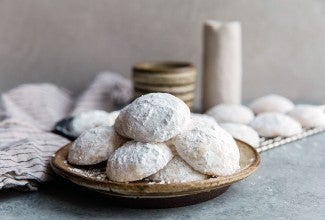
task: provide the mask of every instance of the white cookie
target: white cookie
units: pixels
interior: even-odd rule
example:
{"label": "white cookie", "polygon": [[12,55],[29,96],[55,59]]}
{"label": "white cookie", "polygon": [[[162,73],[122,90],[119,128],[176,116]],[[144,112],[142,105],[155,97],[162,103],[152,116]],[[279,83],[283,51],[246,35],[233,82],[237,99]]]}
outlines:
{"label": "white cookie", "polygon": [[260,143],[260,139],[258,133],[252,128],[246,125],[237,123],[221,123],[220,126],[228,132],[235,138],[249,144],[250,145],[254,147],[258,147]]}
{"label": "white cookie", "polygon": [[294,119],[288,116],[281,113],[269,112],[265,112],[267,113],[262,113],[257,116],[250,124],[251,128],[252,127],[257,131],[260,136],[267,137],[275,137],[277,136],[288,137],[302,132],[302,128],[299,122],[298,122]]}
{"label": "white cookie", "polygon": [[294,109],[289,112],[288,115],[292,117],[301,123],[302,126],[306,128],[323,127],[325,126],[325,113],[324,113],[322,108],[318,106],[308,105],[296,105]]}
{"label": "white cookie", "polygon": [[140,180],[149,176],[157,172],[167,165],[168,162],[172,159],[173,155],[170,149],[166,144],[162,143],[143,143],[134,141],[130,141],[125,143],[122,147],[118,148],[108,160],[106,172],[109,179],[114,181],[121,182],[128,182]]}
{"label": "white cookie", "polygon": [[252,111],[248,108],[246,106],[233,104],[219,104],[209,109],[206,113],[206,114],[211,116],[219,123],[223,123],[228,122],[246,124],[250,122],[254,117],[254,115]]}
{"label": "white cookie", "polygon": [[193,123],[195,125],[199,125],[211,127],[218,126],[218,124],[214,118],[210,116],[205,114],[191,113],[192,124]]}
{"label": "white cookie", "polygon": [[249,106],[255,114],[259,114],[265,112],[274,112],[285,113],[293,109],[294,105],[290,100],[284,97],[277,95],[273,94],[272,94],[265,96],[255,99]]}
{"label": "white cookie", "polygon": [[113,126],[116,118],[118,117],[119,111],[116,111],[109,113],[105,111],[99,110],[94,110],[92,111],[84,112],[75,116],[74,117],[71,123],[71,132],[74,136],[78,137],[81,133],[89,129],[100,126]]}
{"label": "white cookie", "polygon": [[169,183],[178,183],[194,181],[203,180],[208,178],[209,177],[196,171],[180,157],[176,155],[173,158],[164,168],[160,170],[156,173],[148,177],[151,180],[156,182]]}
{"label": "white cookie", "polygon": [[180,99],[172,95],[165,93],[149,93],[151,94],[144,95],[138,98],[129,105],[122,109],[117,119],[114,126],[117,132],[121,135],[135,140],[141,142],[164,142],[182,132],[186,127],[190,121],[190,111],[187,105]]}
{"label": "white cookie", "polygon": [[207,127],[198,126],[186,131],[179,135],[173,138],[172,141],[176,148],[178,154],[192,167],[196,170],[204,174],[216,176],[230,175],[236,172],[239,168],[239,160],[240,156],[238,147],[237,147],[236,143],[229,133],[228,133],[220,127],[209,128]]}
{"label": "white cookie", "polygon": [[90,165],[99,163],[104,161],[108,159],[109,155],[112,154],[115,149],[123,144],[126,141],[116,133],[112,127],[106,126],[101,126],[103,127],[98,127],[88,130],[84,132],[75,140],[70,148],[68,156],[68,162],[72,164],[79,165]]}
{"label": "white cookie", "polygon": [[[197,127],[209,128],[214,129],[215,127],[219,127],[218,123],[216,122],[214,118],[205,114],[193,113],[191,113],[191,120],[187,127],[183,130],[190,130]],[[169,140],[165,142],[170,148],[175,156],[176,154],[177,156],[177,152],[175,147],[173,143],[173,139],[169,139]]]}

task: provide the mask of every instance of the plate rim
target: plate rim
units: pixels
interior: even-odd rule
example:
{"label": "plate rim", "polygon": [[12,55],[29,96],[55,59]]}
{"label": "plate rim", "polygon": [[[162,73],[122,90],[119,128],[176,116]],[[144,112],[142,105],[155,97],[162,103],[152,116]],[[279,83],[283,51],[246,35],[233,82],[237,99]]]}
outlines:
{"label": "plate rim", "polygon": [[72,171],[67,167],[80,168],[79,166],[75,166],[71,164],[65,163],[69,147],[71,146],[72,142],[65,145],[58,150],[53,156],[50,162],[53,171],[62,177],[78,185],[109,195],[130,198],[134,197],[141,198],[162,198],[183,196],[206,192],[219,188],[225,187],[246,178],[256,171],[260,163],[260,156],[256,149],[246,143],[239,140],[236,140],[238,147],[243,147],[249,149],[254,154],[254,160],[249,165],[232,175],[226,176],[212,177],[208,179],[204,180],[180,183],[149,183],[144,181],[140,182],[116,182],[108,180],[95,180]]}

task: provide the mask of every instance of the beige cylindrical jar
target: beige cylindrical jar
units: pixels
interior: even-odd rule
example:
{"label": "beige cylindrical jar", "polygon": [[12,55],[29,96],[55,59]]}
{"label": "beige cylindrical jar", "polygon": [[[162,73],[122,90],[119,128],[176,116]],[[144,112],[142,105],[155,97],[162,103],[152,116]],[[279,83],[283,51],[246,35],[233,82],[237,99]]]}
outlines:
{"label": "beige cylindrical jar", "polygon": [[204,41],[203,64],[203,110],[205,111],[213,106],[222,103],[237,104],[241,103],[242,64],[241,43],[241,26],[239,22],[221,22],[210,20],[204,24]]}

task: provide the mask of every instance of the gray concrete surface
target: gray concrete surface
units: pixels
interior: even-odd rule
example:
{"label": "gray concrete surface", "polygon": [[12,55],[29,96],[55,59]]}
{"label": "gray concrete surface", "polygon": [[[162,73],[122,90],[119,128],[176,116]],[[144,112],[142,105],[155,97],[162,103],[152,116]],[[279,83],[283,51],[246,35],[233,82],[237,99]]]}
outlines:
{"label": "gray concrete surface", "polygon": [[248,178],[230,187],[228,191],[221,196],[207,202],[182,208],[145,210],[116,207],[94,193],[77,187],[69,183],[65,183],[59,179],[42,187],[41,191],[26,193],[27,192],[5,191],[0,191],[0,219],[77,219],[81,218],[94,219],[220,219],[324,219],[325,211],[325,132],[294,143],[262,153],[262,162],[258,171]]}
{"label": "gray concrete surface", "polygon": [[0,93],[22,83],[47,81],[56,83],[77,92],[82,90],[98,71],[109,69],[129,76],[132,64],[145,60],[191,60],[201,71],[202,25],[205,20],[212,19],[228,21],[237,20],[242,23],[243,37],[243,68],[244,72],[243,85],[244,96],[246,100],[272,92],[279,93],[294,99],[299,99],[325,103],[324,83],[325,79],[324,47],[325,31],[325,0],[263,0],[139,0],[135,1],[125,0],[35,0],[31,1],[11,0],[2,0],[0,4]]}

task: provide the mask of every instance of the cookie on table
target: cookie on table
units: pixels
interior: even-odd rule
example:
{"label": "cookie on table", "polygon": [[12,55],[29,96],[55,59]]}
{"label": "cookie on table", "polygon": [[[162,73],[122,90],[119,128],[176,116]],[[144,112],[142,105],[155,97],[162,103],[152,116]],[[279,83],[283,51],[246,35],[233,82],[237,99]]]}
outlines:
{"label": "cookie on table", "polygon": [[199,172],[207,175],[218,176],[230,175],[236,172],[239,168],[239,162],[240,156],[238,147],[235,141],[230,134],[220,127],[211,128],[202,126],[197,126],[178,135],[172,139],[172,143],[173,143],[179,156],[183,159],[194,169]]}
{"label": "cookie on table", "polygon": [[254,117],[254,113],[247,107],[242,105],[232,104],[219,104],[209,109],[206,113],[208,115],[212,117],[219,123],[223,123],[230,122],[235,123],[248,124]]}
{"label": "cookie on table", "polygon": [[123,109],[121,111],[115,122],[114,126],[117,132],[121,135],[135,140],[141,142],[162,142],[166,141],[180,133],[185,129],[190,121],[190,110],[184,102],[175,96],[165,93],[152,93],[141,96]]}
{"label": "cookie on table", "polygon": [[293,102],[286,98],[282,96],[274,94],[270,94],[256,99],[254,101],[253,100],[249,106],[255,114],[259,114],[265,112],[274,112],[285,113],[293,109],[295,107],[294,106]]}
{"label": "cookie on table", "polygon": [[106,126],[102,126],[100,127],[92,128],[82,133],[72,144],[69,151],[68,158],[68,162],[72,164],[79,165],[93,165],[107,160],[109,156],[113,153],[115,149],[123,144],[126,140],[117,134],[112,127]]}
{"label": "cookie on table", "polygon": [[233,138],[240,140],[256,148],[257,147],[260,145],[260,138],[258,134],[254,129],[249,126],[243,124],[235,123],[221,123],[220,126],[232,135]]}
{"label": "cookie on table", "polygon": [[99,110],[94,110],[92,111],[84,112],[79,114],[75,116],[71,122],[71,132],[74,136],[78,137],[81,133],[89,129],[100,126],[113,126],[116,119],[120,111],[116,111],[109,113],[105,111]]}
{"label": "cookie on table", "polygon": [[148,179],[155,182],[166,183],[179,183],[186,182],[203,180],[208,178],[208,176],[200,173],[196,171],[187,163],[180,157],[177,155],[173,157],[173,158],[164,168],[160,170],[156,173],[148,177]]}
{"label": "cookie on table", "polygon": [[129,182],[134,181],[141,180],[157,172],[166,166],[168,162],[172,159],[173,155],[171,150],[166,144],[162,143],[144,143],[133,141],[129,141],[115,151],[108,160],[106,171],[108,178],[113,181],[122,182]]}
{"label": "cookie on table", "polygon": [[301,125],[305,128],[325,127],[325,113],[324,113],[322,108],[318,106],[308,105],[298,105],[294,107],[294,109],[289,112],[288,111],[288,115],[292,117],[301,123]]}
{"label": "cookie on table", "polygon": [[302,132],[302,128],[301,124],[291,117],[281,113],[271,112],[265,112],[267,113],[262,113],[258,115],[257,116],[250,124],[251,127],[257,131],[260,136],[265,137],[275,137],[279,136],[284,137],[289,137]]}

